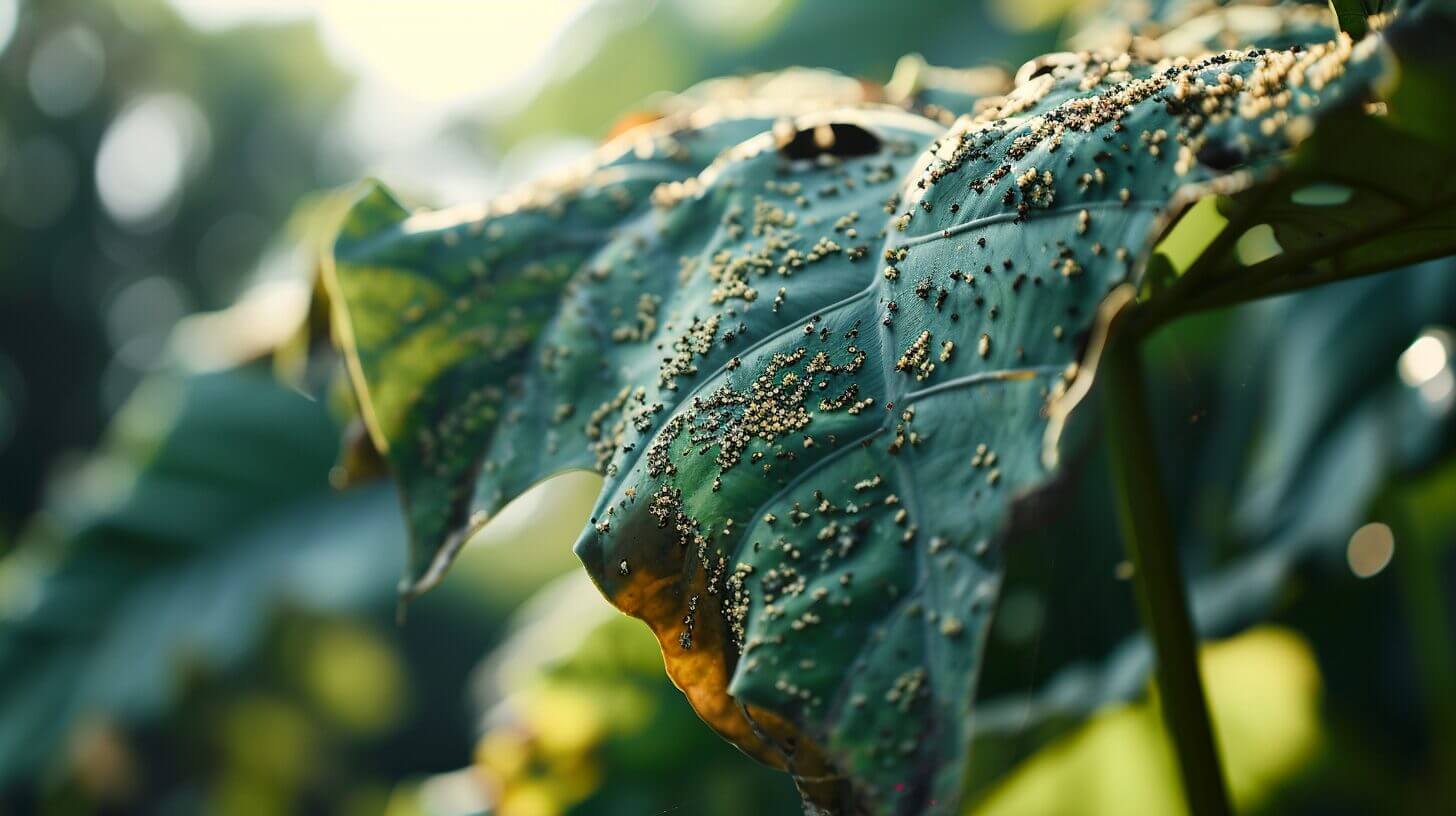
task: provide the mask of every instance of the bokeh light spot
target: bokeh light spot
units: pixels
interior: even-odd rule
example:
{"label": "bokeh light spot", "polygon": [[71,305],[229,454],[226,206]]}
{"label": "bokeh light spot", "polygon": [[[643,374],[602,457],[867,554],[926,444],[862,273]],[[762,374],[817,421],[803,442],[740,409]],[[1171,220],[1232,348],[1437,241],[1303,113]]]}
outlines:
{"label": "bokeh light spot", "polygon": [[153,275],[134,282],[119,291],[108,305],[105,316],[107,334],[119,360],[134,369],[146,369],[155,364],[165,348],[167,337],[173,327],[189,309],[186,297],[178,285],[169,277]]}
{"label": "bokeh light spot", "polygon": [[1371,523],[1358,528],[1348,542],[1346,555],[1349,567],[1356,576],[1362,578],[1369,578],[1378,574],[1386,568],[1392,559],[1395,545],[1393,534],[1389,526],[1382,523]]}
{"label": "bokeh light spot", "polygon": [[84,109],[96,96],[105,74],[105,53],[101,40],[90,29],[80,26],[71,26],[48,36],[34,52],[28,70],[28,86],[37,107],[43,112],[54,117],[68,116]]}
{"label": "bokeh light spot", "polygon": [[137,230],[153,228],[170,218],[187,177],[204,161],[209,141],[206,119],[191,101],[181,95],[166,94],[143,98],[118,115],[104,134],[96,161],[95,180],[99,196],[108,213],[119,223]]}
{"label": "bokeh light spot", "polygon": [[1437,411],[1449,410],[1456,395],[1456,374],[1452,370],[1451,359],[1454,343],[1452,333],[1444,329],[1437,328],[1424,331],[1400,356],[1397,363],[1397,370],[1401,380],[1406,386],[1417,389],[1426,405]]}
{"label": "bokeh light spot", "polygon": [[319,22],[324,42],[340,63],[365,76],[388,85],[407,98],[428,103],[450,103],[506,89],[524,78],[545,54],[553,38],[581,7],[581,0],[536,0],[530,3],[464,3],[457,0],[413,0],[409,3],[363,3],[352,0],[321,0]]}
{"label": "bokeh light spot", "polygon": [[1002,600],[995,619],[995,632],[1001,640],[1014,645],[1027,643],[1041,630],[1046,614],[1045,602],[1039,593],[1028,589],[1019,588],[1008,591]]}
{"label": "bokeh light spot", "polygon": [[1410,386],[1419,386],[1438,376],[1447,365],[1448,357],[1448,348],[1439,335],[1433,332],[1427,332],[1418,337],[1401,355],[1398,362],[1398,370],[1403,382]]}
{"label": "bokeh light spot", "polygon": [[3,54],[8,47],[16,31],[20,8],[18,0],[0,0],[0,54]]}

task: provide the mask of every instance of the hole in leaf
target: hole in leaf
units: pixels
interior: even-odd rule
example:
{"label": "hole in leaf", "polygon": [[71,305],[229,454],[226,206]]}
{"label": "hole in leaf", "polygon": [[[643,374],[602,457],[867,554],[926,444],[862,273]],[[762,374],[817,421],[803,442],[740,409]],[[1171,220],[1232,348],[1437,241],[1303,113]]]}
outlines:
{"label": "hole in leaf", "polygon": [[1218,196],[1209,196],[1200,200],[1186,211],[1156,245],[1154,257],[1163,256],[1173,276],[1180,276],[1197,261],[1228,224],[1228,219],[1220,211],[1222,205]]}
{"label": "hole in leaf", "polygon": [[798,130],[791,138],[778,147],[779,154],[790,159],[812,159],[825,154],[839,157],[850,157],[874,154],[881,150],[882,143],[878,136],[859,126],[842,123],[832,123]]}
{"label": "hole in leaf", "polygon": [[1283,250],[1276,237],[1271,224],[1260,224],[1244,232],[1238,239],[1235,245],[1235,253],[1238,260],[1243,266],[1251,266],[1268,260],[1282,254]]}
{"label": "hole in leaf", "polygon": [[1237,143],[1210,141],[1199,148],[1196,154],[1196,158],[1199,163],[1214,170],[1229,170],[1243,163],[1246,157],[1246,153],[1243,147]]}
{"label": "hole in leaf", "polygon": [[1064,66],[1074,66],[1078,64],[1085,58],[1076,52],[1057,52],[1043,55],[1027,62],[1018,69],[1013,82],[1014,86],[1020,86],[1038,77],[1051,74],[1058,68]]}
{"label": "hole in leaf", "polygon": [[1291,201],[1297,205],[1318,207],[1337,206],[1347,203],[1353,195],[1351,188],[1337,184],[1312,184],[1295,190],[1290,197]]}

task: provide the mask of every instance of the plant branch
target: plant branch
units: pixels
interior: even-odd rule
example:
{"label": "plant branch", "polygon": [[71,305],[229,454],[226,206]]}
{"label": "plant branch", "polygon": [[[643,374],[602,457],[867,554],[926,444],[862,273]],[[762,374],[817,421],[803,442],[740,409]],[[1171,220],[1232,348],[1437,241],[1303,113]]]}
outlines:
{"label": "plant branch", "polygon": [[[1394,525],[1400,554],[1394,567],[1401,585],[1406,623],[1414,648],[1417,674],[1424,695],[1436,767],[1447,768],[1456,760],[1456,702],[1451,695],[1456,686],[1456,661],[1446,596],[1441,581],[1444,547],[1439,537],[1426,534],[1416,521],[1410,501],[1397,494],[1382,503],[1385,517]],[[1444,774],[1437,774],[1446,795],[1456,794],[1456,781]]]}
{"label": "plant branch", "polygon": [[1126,551],[1133,564],[1140,614],[1154,646],[1156,678],[1164,721],[1175,750],[1188,803],[1193,816],[1227,816],[1232,813],[1215,744],[1197,660],[1197,643],[1190,617],[1172,526],[1161,484],[1151,422],[1146,402],[1138,331],[1115,333],[1101,361],[1113,476],[1118,498],[1118,509]]}

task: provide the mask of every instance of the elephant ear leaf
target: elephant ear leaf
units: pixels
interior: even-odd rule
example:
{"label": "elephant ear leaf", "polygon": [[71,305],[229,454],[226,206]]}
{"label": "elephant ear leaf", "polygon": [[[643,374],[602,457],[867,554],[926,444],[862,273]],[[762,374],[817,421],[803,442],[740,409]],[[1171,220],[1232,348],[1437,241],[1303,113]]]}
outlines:
{"label": "elephant ear leaf", "polygon": [[[1002,571],[1002,548],[1015,543],[1014,508],[1054,476],[1040,454],[1049,403],[1067,389],[1105,294],[1128,283],[1144,287],[1145,250],[1187,191],[1238,179],[1250,191],[1276,177],[1295,147],[1330,115],[1367,101],[1388,67],[1378,38],[1354,47],[1346,40],[1290,51],[1256,50],[1150,64],[1128,57],[1059,57],[1029,71],[1021,87],[950,126],[898,110],[868,106],[791,115],[693,118],[621,137],[641,144],[539,193],[470,213],[408,214],[375,188],[362,196],[339,241],[333,273],[337,318],[365,416],[401,482],[415,541],[410,591],[428,587],[468,535],[510,498],[555,472],[588,467],[605,475],[603,492],[576,549],[595,583],[617,607],[648,622],[660,641],[669,673],[705,721],[755,757],[793,772],[810,806],[833,813],[952,813],[959,798],[977,670]],[[1203,145],[1239,144],[1236,162],[1198,161]],[[1292,76],[1322,78],[1294,89]]]}

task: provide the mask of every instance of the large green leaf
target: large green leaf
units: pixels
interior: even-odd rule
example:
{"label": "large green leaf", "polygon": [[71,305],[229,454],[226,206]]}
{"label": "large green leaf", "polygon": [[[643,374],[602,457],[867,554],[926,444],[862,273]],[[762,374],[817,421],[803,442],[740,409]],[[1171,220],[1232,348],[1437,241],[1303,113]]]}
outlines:
{"label": "large green leaf", "polygon": [[1140,284],[1142,250],[1191,189],[1260,189],[1323,118],[1368,100],[1388,67],[1379,38],[1352,47],[1347,39],[1298,51],[1244,51],[1152,65],[1127,57],[1074,56],[1034,66],[1018,89],[944,132],[933,121],[874,106],[804,114],[770,129],[769,116],[700,117],[630,134],[571,182],[476,212],[411,214],[377,188],[362,194],[337,243],[333,282],[338,320],[365,418],[402,483],[415,546],[409,591],[429,587],[462,542],[511,497],[555,471],[593,467],[608,477],[593,519],[576,548],[599,587],[618,607],[647,621],[659,637],[670,673],[704,719],[753,755],[794,772],[811,804],[837,812],[945,812],[958,798],[975,679],[1017,501],[1053,476],[1040,451],[1048,400],[1062,393],[1105,293],[1125,282]]}

